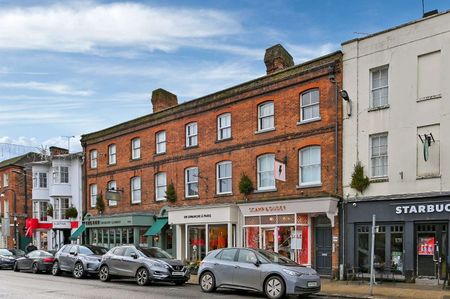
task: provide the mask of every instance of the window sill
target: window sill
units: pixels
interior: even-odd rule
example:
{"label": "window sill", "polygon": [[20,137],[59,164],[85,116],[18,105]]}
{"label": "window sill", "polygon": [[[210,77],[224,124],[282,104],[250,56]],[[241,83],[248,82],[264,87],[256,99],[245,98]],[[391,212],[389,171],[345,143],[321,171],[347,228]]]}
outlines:
{"label": "window sill", "polygon": [[155,199],[156,204],[157,203],[162,202],[166,202],[168,201],[164,198],[158,198],[160,199]]}
{"label": "window sill", "polygon": [[218,139],[214,142],[216,143],[220,143],[232,140],[233,139],[231,136],[230,138]]}
{"label": "window sill", "polygon": [[417,175],[416,180],[420,180],[431,179],[441,178],[441,177],[440,173],[439,175],[432,175],[418,176]]}
{"label": "window sill", "polygon": [[265,189],[255,190],[252,192],[257,194],[260,193],[272,192],[276,192],[278,191],[277,188],[273,188],[271,189]]}
{"label": "window sill", "polygon": [[378,183],[389,182],[389,178],[387,177],[373,177],[375,178],[370,178],[370,183]]}
{"label": "window sill", "polygon": [[141,202],[133,202],[135,203],[131,202],[131,205],[141,205]]}
{"label": "window sill", "polygon": [[133,159],[134,158],[130,159],[130,162],[139,161],[143,159],[141,158],[135,158]]}
{"label": "window sill", "polygon": [[216,194],[212,197],[216,198],[225,197],[233,196],[233,193],[231,192],[229,193],[222,193]]}
{"label": "window sill", "polygon": [[107,164],[107,168],[108,167],[116,166],[117,164],[118,163],[113,163],[111,164]]}
{"label": "window sill", "polygon": [[298,122],[297,121],[297,125],[301,125],[315,122],[320,121],[321,121],[321,117],[319,117],[317,118],[305,120],[302,120]]}
{"label": "window sill", "polygon": [[322,187],[322,183],[313,183],[309,184],[301,184],[296,186],[297,189],[302,189],[313,188]]}
{"label": "window sill", "polygon": [[368,109],[368,113],[369,112],[377,111],[387,109],[391,106],[388,104],[387,105],[375,107],[372,107]]}
{"label": "window sill", "polygon": [[433,95],[420,98],[417,99],[416,102],[422,102],[435,99],[442,98],[442,94],[435,94],[437,95]]}
{"label": "window sill", "polygon": [[198,194],[197,196],[185,196],[185,200],[192,200],[199,199],[199,198]]}
{"label": "window sill", "polygon": [[154,157],[162,156],[166,154],[166,152],[161,152],[160,153],[156,153],[155,152]]}
{"label": "window sill", "polygon": [[269,129],[259,130],[254,132],[254,134],[262,134],[267,132],[271,132],[277,130],[274,128],[267,128]]}
{"label": "window sill", "polygon": [[199,147],[198,144],[197,145],[189,146],[184,146],[184,148],[185,150],[190,149],[198,148]]}

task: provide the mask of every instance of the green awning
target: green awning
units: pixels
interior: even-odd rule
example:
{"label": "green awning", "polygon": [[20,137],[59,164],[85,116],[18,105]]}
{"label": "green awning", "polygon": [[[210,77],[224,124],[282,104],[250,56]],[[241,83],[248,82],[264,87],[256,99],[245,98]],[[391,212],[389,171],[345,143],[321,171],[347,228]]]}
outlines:
{"label": "green awning", "polygon": [[71,235],[70,240],[74,240],[73,241],[77,240],[80,235],[81,237],[81,235],[86,229],[86,227],[84,223]]}
{"label": "green awning", "polygon": [[158,235],[163,227],[168,223],[168,219],[166,218],[159,218],[154,223],[147,231],[144,235],[147,236],[153,236]]}

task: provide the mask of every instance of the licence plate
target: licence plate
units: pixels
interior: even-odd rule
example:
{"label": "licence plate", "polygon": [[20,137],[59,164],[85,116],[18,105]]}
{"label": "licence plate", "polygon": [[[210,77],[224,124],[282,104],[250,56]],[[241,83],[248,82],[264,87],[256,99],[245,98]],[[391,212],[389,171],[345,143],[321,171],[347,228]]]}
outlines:
{"label": "licence plate", "polygon": [[172,272],[172,275],[177,276],[183,276],[184,274],[184,272],[176,271]]}
{"label": "licence plate", "polygon": [[318,285],[318,283],[316,282],[307,282],[307,286],[310,287],[317,287]]}

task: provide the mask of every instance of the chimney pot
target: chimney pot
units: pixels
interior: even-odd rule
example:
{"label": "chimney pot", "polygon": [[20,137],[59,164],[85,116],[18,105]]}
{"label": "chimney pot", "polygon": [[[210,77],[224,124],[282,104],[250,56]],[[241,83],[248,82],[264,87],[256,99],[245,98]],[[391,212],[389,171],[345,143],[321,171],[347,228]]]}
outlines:
{"label": "chimney pot", "polygon": [[266,67],[267,74],[271,74],[275,72],[289,67],[294,66],[293,58],[281,44],[278,44],[266,49],[264,60]]}
{"label": "chimney pot", "polygon": [[164,89],[160,88],[155,90],[152,93],[151,101],[153,106],[153,111],[154,113],[178,105],[177,96]]}

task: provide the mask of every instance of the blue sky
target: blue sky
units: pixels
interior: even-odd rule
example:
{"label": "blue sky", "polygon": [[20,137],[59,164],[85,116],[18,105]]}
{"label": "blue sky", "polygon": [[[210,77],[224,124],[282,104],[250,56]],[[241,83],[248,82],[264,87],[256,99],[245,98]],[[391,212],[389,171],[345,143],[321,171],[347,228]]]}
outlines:
{"label": "blue sky", "polygon": [[[33,146],[50,145],[67,146],[67,139],[61,136],[78,136],[72,140],[71,150],[81,150],[78,140],[81,134],[95,131],[151,112],[150,94],[152,90],[162,87],[178,95],[179,102],[186,101],[232,86],[265,74],[263,59],[265,49],[277,43],[283,44],[298,63],[339,49],[341,42],[360,36],[356,33],[372,33],[419,18],[422,13],[421,0],[396,0],[374,1],[358,0],[284,1],[252,1],[36,1],[0,0],[0,143],[13,143]],[[426,10],[437,9],[441,12],[450,8],[450,0],[426,0]]]}

